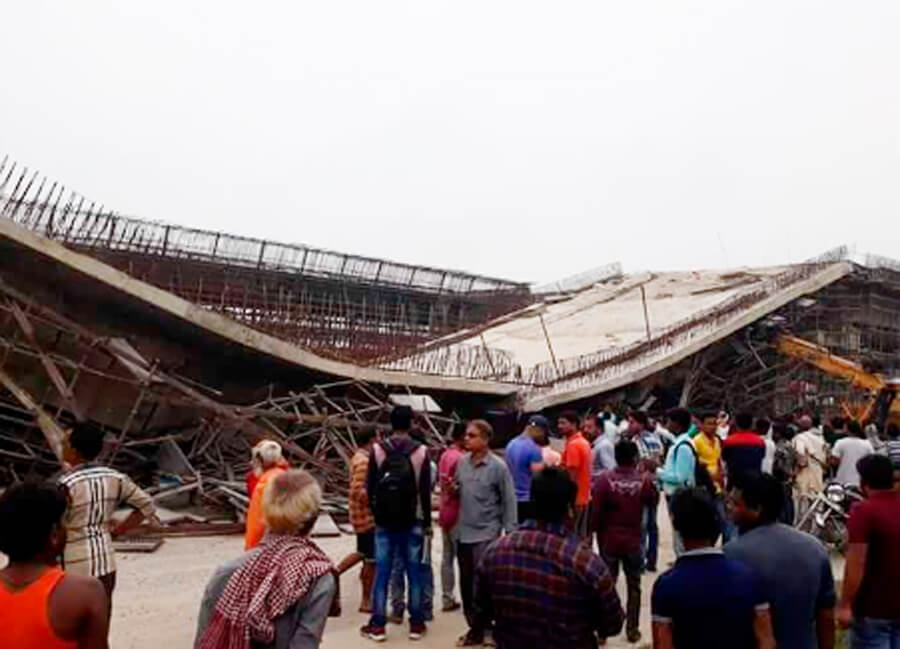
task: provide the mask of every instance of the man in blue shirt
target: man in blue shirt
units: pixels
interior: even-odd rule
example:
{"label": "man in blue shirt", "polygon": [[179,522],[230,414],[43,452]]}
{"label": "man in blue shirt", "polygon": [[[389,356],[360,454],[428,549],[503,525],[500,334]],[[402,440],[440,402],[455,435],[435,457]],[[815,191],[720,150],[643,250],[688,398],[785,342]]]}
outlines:
{"label": "man in blue shirt", "polygon": [[542,452],[535,440],[549,434],[550,425],[548,420],[539,414],[530,418],[528,424],[522,433],[507,444],[505,451],[505,459],[514,483],[518,512],[518,520],[520,524],[534,517],[531,510],[530,495],[533,472],[542,470]]}
{"label": "man in blue shirt", "polygon": [[758,573],[772,607],[773,626],[778,647],[834,649],[835,623],[834,611],[836,596],[829,555],[823,544],[814,537],[777,522],[784,502],[783,485],[772,475],[758,474],[740,474],[731,493],[734,521],[740,530],[740,537],[724,546],[725,557],[743,562]]}
{"label": "man in blue shirt", "polygon": [[[676,409],[669,412],[667,427],[676,437],[668,453],[663,467],[657,471],[657,475],[666,497],[669,513],[671,520],[671,499],[678,490],[684,488],[690,488],[695,486],[695,472],[697,456],[691,440],[692,423],[690,413],[684,409]],[[684,553],[683,540],[675,530],[673,536],[674,550],[677,557]]]}
{"label": "man in blue shirt", "polygon": [[[629,426],[628,433],[637,445],[640,453],[640,470],[654,478],[662,461],[663,451],[663,443],[651,425],[647,414],[642,411],[633,411],[629,416]],[[644,549],[644,569],[649,572],[655,572],[657,563],[659,534],[657,518],[658,514],[658,500],[655,504],[645,506],[643,518],[642,545]]]}
{"label": "man in blue shirt", "polygon": [[653,645],[655,649],[775,649],[775,644],[769,602],[760,578],[746,565],[725,557],[714,545],[722,531],[715,504],[706,490],[693,488],[680,491],[672,498],[674,525],[682,536],[686,551],[676,562],[672,569],[662,574],[654,585],[651,603],[653,626]]}

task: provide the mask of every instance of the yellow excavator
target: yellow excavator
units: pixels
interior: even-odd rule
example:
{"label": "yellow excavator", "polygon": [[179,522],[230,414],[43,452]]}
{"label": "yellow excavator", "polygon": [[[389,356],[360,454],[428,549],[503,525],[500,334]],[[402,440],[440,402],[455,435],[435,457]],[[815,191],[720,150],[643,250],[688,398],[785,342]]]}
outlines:
{"label": "yellow excavator", "polygon": [[871,397],[868,402],[860,407],[854,407],[846,403],[842,405],[845,415],[864,423],[874,423],[882,430],[887,422],[900,425],[900,399],[895,398],[900,387],[900,380],[886,378],[878,374],[867,371],[862,365],[831,353],[828,349],[792,335],[784,333],[777,333],[773,341],[776,350],[783,355],[802,360],[832,376],[846,380],[856,387],[869,391]]}

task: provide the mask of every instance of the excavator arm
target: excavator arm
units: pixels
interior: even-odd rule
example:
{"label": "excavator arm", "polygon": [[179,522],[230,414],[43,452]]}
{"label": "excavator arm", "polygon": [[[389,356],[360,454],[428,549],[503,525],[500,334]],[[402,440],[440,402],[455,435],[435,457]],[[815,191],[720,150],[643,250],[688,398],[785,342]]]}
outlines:
{"label": "excavator arm", "polygon": [[[891,416],[897,390],[888,385],[882,377],[867,371],[859,364],[839,356],[834,355],[824,348],[792,335],[780,333],[776,337],[774,343],[778,353],[804,361],[830,375],[846,380],[855,386],[871,392],[873,397],[863,412],[855,417],[864,422],[872,420],[881,428]],[[844,405],[844,410],[851,414]]]}
{"label": "excavator arm", "polygon": [[888,387],[886,382],[880,377],[867,371],[859,364],[844,358],[832,354],[826,349],[802,339],[788,334],[780,334],[776,337],[775,345],[778,352],[787,356],[800,359],[820,369],[827,374],[844,379],[857,387],[874,392],[879,393]]}

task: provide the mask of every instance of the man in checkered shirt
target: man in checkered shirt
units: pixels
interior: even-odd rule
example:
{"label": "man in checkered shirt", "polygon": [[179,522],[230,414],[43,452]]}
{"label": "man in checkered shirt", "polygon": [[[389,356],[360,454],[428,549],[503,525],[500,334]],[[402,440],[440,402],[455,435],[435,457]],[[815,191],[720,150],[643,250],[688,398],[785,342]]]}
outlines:
{"label": "man in checkered shirt", "polygon": [[565,520],[572,515],[577,488],[565,470],[548,467],[533,477],[531,491],[534,519],[527,522],[514,532],[497,540],[485,551],[476,575],[474,603],[476,626],[483,629],[494,623],[494,639],[498,649],[541,649],[564,646],[574,649],[596,649],[599,638],[614,637],[621,631],[625,615],[608,567],[588,544],[572,533]]}
{"label": "man in checkered shirt", "polygon": [[[104,435],[101,431],[82,425],[77,425],[70,435],[65,453],[66,462],[73,467],[60,478],[59,483],[69,491],[70,505],[64,520],[67,531],[64,565],[67,572],[96,577],[104,584],[111,602],[116,576],[115,552],[112,546],[112,537],[126,532],[146,519],[155,519],[155,510],[152,498],[125,475],[111,468],[94,462],[103,449]],[[126,504],[136,509],[125,520],[113,529],[112,515],[121,504]]]}

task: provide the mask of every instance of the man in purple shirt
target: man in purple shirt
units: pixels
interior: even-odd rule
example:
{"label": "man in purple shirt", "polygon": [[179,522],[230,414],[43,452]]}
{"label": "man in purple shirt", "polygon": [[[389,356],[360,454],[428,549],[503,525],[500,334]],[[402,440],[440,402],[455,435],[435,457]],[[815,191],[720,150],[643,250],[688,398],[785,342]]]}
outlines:
{"label": "man in purple shirt", "polygon": [[627,585],[627,638],[630,643],[640,642],[639,622],[641,593],[642,553],[641,540],[643,509],[657,503],[657,491],[649,474],[638,472],[637,465],[639,453],[635,442],[624,440],[615,445],[616,470],[602,472],[595,481],[592,504],[593,528],[596,532],[600,554],[609,568],[613,580],[617,581],[620,563],[624,571]]}
{"label": "man in purple shirt", "polygon": [[518,510],[518,521],[520,525],[533,517],[530,496],[532,477],[535,471],[539,471],[542,467],[543,456],[541,448],[536,441],[546,434],[550,427],[549,422],[546,418],[540,415],[530,417],[528,424],[522,433],[507,444],[505,451],[505,459],[513,479]]}

